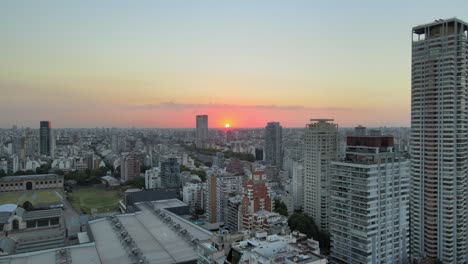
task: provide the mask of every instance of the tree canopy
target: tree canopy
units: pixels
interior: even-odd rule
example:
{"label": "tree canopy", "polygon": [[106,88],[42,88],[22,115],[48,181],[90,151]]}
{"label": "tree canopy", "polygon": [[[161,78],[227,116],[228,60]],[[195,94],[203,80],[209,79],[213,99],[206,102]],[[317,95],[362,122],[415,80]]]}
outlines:
{"label": "tree canopy", "polygon": [[303,213],[298,213],[296,212],[290,216],[288,220],[289,227],[293,230],[298,230],[298,231],[307,235],[310,239],[311,237],[315,240],[319,241],[321,247],[325,252],[329,252],[330,246],[330,237],[329,233],[321,231],[319,229],[312,217],[310,217]]}
{"label": "tree canopy", "polygon": [[288,210],[286,204],[279,199],[275,199],[274,202],[274,212],[276,212],[284,216],[288,216]]}

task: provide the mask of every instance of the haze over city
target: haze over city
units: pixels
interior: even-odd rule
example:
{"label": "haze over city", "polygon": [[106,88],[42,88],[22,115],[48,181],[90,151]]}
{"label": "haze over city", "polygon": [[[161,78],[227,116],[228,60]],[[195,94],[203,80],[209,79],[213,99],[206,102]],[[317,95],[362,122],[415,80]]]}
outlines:
{"label": "haze over city", "polygon": [[412,26],[427,22],[434,18],[451,17],[468,8],[467,1],[455,1],[448,5],[441,5],[436,1],[424,1],[424,12],[420,12],[421,2],[393,1],[384,2],[366,1],[355,3],[344,1],[295,1],[287,4],[282,1],[255,2],[249,1],[222,2],[218,1],[140,1],[133,3],[122,1],[79,1],[72,3],[57,1],[3,1],[0,10],[0,52],[2,56],[0,63],[0,110],[3,114],[0,120],[0,127],[9,127],[13,125],[34,127],[42,119],[52,120],[55,127],[193,127],[195,114],[209,114],[211,127],[223,127],[226,122],[235,127],[263,127],[266,121],[277,120],[287,127],[304,127],[304,121],[312,117],[333,117],[342,126],[353,126],[362,123],[372,126],[409,126],[410,114],[410,30]]}

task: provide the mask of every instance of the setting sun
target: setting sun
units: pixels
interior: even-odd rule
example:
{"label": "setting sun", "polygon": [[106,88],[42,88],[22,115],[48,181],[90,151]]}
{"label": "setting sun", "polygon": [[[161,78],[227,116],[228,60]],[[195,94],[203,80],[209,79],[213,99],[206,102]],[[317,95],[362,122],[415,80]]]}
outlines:
{"label": "setting sun", "polygon": [[226,123],[225,126],[225,128],[230,128],[230,124]]}

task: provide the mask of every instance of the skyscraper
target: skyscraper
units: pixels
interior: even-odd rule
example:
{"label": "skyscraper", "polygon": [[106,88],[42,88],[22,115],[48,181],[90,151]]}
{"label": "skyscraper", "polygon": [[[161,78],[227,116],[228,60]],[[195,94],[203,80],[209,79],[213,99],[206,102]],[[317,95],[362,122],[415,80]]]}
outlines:
{"label": "skyscraper", "polygon": [[393,136],[366,136],[351,136],[347,138],[346,158],[342,161],[335,161],[331,162],[330,185],[330,220],[331,252],[332,262],[341,264],[366,263],[397,263],[404,264],[408,263],[409,225],[409,162],[393,151]]}
{"label": "skyscraper", "polygon": [[412,45],[412,83],[411,128],[411,172],[412,182],[411,205],[411,254],[414,259],[427,258],[439,259],[445,263],[466,263],[467,247],[467,194],[468,136],[467,132],[468,120],[467,106],[468,94],[468,41],[467,36],[468,24],[456,18],[452,18],[414,27]]}
{"label": "skyscraper", "polygon": [[51,122],[49,121],[41,121],[40,124],[40,144],[39,153],[40,155],[51,156],[52,150],[52,140],[53,142],[52,133]]}
{"label": "skyscraper", "polygon": [[265,128],[265,160],[270,164],[281,168],[282,160],[282,128],[279,122],[268,122]]}
{"label": "skyscraper", "polygon": [[303,208],[304,212],[313,218],[320,229],[327,232],[329,225],[329,212],[330,166],[330,162],[337,159],[338,151],[338,125],[333,123],[334,119],[310,119],[311,123],[306,126],[305,139],[304,162],[304,199]]}
{"label": "skyscraper", "polygon": [[176,157],[170,157],[165,161],[161,162],[161,183],[162,187],[167,188],[177,188],[181,187],[180,170],[180,165]]}
{"label": "skyscraper", "polygon": [[197,115],[196,118],[196,145],[199,149],[200,148],[206,147],[206,145],[208,137],[208,115]]}

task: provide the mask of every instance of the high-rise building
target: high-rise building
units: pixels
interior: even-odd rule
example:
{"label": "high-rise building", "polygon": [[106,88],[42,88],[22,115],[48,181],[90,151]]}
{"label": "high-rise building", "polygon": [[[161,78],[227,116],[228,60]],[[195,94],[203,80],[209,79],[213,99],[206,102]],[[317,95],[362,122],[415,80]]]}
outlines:
{"label": "high-rise building", "polygon": [[304,168],[302,162],[294,161],[293,160],[291,168],[292,188],[292,201],[294,209],[302,209],[303,205],[304,197]]}
{"label": "high-rise building", "polygon": [[227,222],[227,216],[226,212],[228,200],[229,198],[242,193],[243,182],[244,176],[240,175],[235,175],[224,173],[218,171],[208,173],[207,180],[206,185],[207,183],[206,194],[206,204],[205,208],[207,221],[212,223],[223,222]]}
{"label": "high-rise building", "polygon": [[199,149],[200,148],[206,147],[208,136],[208,115],[197,115],[196,118],[196,145]]}
{"label": "high-rise building", "polygon": [[367,135],[367,131],[366,127],[360,125],[354,128],[354,135],[357,136],[363,136]]}
{"label": "high-rise building", "polygon": [[303,209],[305,213],[313,218],[318,226],[323,231],[327,231],[329,224],[329,209],[330,169],[331,161],[336,160],[338,153],[338,125],[333,123],[334,119],[310,119],[311,123],[306,126],[305,137],[304,162],[304,198]]}
{"label": "high-rise building", "polygon": [[232,233],[239,232],[242,228],[242,196],[240,195],[236,195],[232,197],[228,197],[226,215],[227,221],[224,226]]}
{"label": "high-rise building", "polygon": [[161,183],[162,187],[167,188],[177,188],[181,187],[180,166],[178,161],[176,157],[171,157],[166,160],[167,161],[162,161],[161,164],[161,171],[160,175],[161,179]]}
{"label": "high-rise building", "polygon": [[184,204],[185,202],[188,206],[193,214],[197,209],[201,209],[204,208],[204,187],[203,189],[204,184],[202,183],[193,183],[188,182],[183,186],[182,195]]}
{"label": "high-rise building", "polygon": [[129,152],[131,153],[122,153],[121,164],[121,182],[126,182],[132,180],[137,177],[140,176],[140,162],[135,153],[133,152]]}
{"label": "high-rise building", "polygon": [[49,121],[41,121],[40,124],[40,145],[39,152],[40,150],[40,155],[50,156],[52,155],[53,147],[53,138],[52,133],[51,122]]}
{"label": "high-rise building", "polygon": [[332,263],[342,264],[389,263],[397,263],[404,264],[408,263],[409,229],[409,162],[393,151],[393,136],[349,136],[347,140],[347,147],[344,161],[335,161],[331,162],[330,197],[330,219],[331,251]]}
{"label": "high-rise building", "polygon": [[266,162],[274,166],[281,168],[282,158],[282,128],[279,122],[268,122],[265,128],[265,147],[264,145],[265,153],[265,158]]}
{"label": "high-rise building", "polygon": [[412,67],[411,144],[410,148],[412,185],[410,214],[411,224],[411,255],[414,260],[425,258],[438,259],[445,263],[466,263],[467,255],[467,200],[468,128],[468,115],[467,111],[468,99],[468,24],[456,18],[444,20],[437,20],[431,23],[417,26],[412,29],[413,36],[412,45]]}

